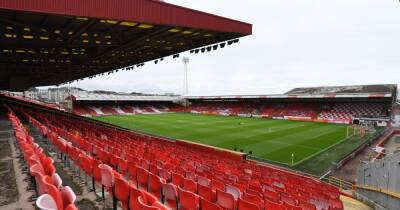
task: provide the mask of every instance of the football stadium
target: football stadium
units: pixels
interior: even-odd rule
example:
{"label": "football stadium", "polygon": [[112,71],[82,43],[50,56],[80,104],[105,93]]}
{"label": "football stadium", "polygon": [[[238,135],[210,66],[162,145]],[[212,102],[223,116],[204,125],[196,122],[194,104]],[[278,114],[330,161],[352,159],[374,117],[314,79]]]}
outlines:
{"label": "football stadium", "polygon": [[[0,210],[34,209],[53,210],[95,209],[130,210],[341,210],[400,209],[400,103],[397,84],[392,82],[376,83],[357,81],[352,84],[313,86],[295,86],[279,92],[265,90],[247,94],[228,91],[224,94],[208,91],[212,86],[204,83],[202,94],[189,94],[188,77],[189,56],[205,56],[205,61],[225,50],[241,59],[241,39],[252,39],[257,25],[225,17],[224,12],[213,14],[159,0],[80,1],[76,0],[2,0],[0,7]],[[126,87],[125,92],[109,90],[86,90],[72,86],[88,80],[104,78],[99,86],[107,88],[108,78],[119,74],[145,70],[148,65],[169,66],[167,59],[184,62],[183,94],[140,93]],[[237,65],[231,56],[224,65]],[[240,77],[245,77],[253,71],[239,71]],[[121,77],[117,86],[128,86]],[[155,81],[163,75],[153,76],[148,81]],[[200,62],[198,68],[211,66]],[[348,79],[344,73],[340,81]],[[146,80],[138,77],[132,81]]]}

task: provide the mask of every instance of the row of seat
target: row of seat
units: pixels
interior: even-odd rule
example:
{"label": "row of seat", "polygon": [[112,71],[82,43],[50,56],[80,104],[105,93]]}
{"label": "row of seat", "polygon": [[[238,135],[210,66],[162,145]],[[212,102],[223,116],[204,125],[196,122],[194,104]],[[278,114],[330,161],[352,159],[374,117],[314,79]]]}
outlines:
{"label": "row of seat", "polygon": [[385,104],[381,103],[337,103],[327,109],[323,110],[319,115],[318,117],[321,119],[329,119],[327,120],[336,119],[351,119],[354,117],[382,117],[388,116],[388,108]]}
{"label": "row of seat", "polygon": [[74,106],[74,113],[80,115],[86,116],[88,115],[92,116],[111,115],[137,114],[148,113],[160,113],[169,112],[170,110],[173,106],[169,107],[165,105],[160,106],[152,105],[136,105],[132,106],[128,105],[120,105],[122,106],[116,105],[84,105],[78,104]]}
{"label": "row of seat", "polygon": [[8,117],[12,124],[17,142],[25,160],[34,184],[36,193],[40,196],[36,199],[36,204],[39,209],[56,210],[72,210],[77,209],[74,203],[76,199],[76,195],[69,186],[62,186],[62,180],[56,172],[53,159],[45,154],[42,148],[36,143],[35,143],[33,138],[24,127],[18,118],[9,107],[5,106],[8,111]]}
{"label": "row of seat", "polygon": [[354,117],[360,117],[364,116],[375,117],[387,117],[389,113],[388,112],[389,104],[381,103],[324,103],[306,102],[308,103],[300,102],[292,103],[272,102],[268,103],[258,102],[250,102],[233,101],[231,102],[194,102],[188,109],[189,112],[205,113],[210,114],[229,115],[248,114],[259,115],[267,117],[282,117],[286,116],[297,117],[318,118],[324,120],[337,120],[350,119]]}
{"label": "row of seat", "polygon": [[[146,171],[165,180],[166,184],[174,184],[179,193],[179,188],[197,195],[204,200],[222,206],[229,204],[235,208],[242,203],[248,203],[255,204],[258,208],[263,209],[275,204],[283,208],[294,209],[299,207],[305,209],[314,209],[318,207],[329,209],[341,209],[342,205],[338,198],[339,193],[337,189],[311,179],[277,169],[259,165],[246,161],[239,162],[226,159],[210,154],[204,154],[186,147],[182,148],[173,143],[128,132],[122,132],[104,128],[100,128],[93,125],[53,115],[31,112],[41,123],[34,121],[37,127],[45,133],[49,130],[53,131],[47,135],[60,150],[74,159],[73,148],[80,148],[87,154],[117,169],[122,174],[128,174],[131,182],[138,184],[137,171]],[[74,147],[68,144],[61,143],[54,139],[60,139],[59,135],[69,140]],[[223,197],[224,193],[230,194],[229,199],[217,199]],[[138,182],[142,185],[146,186],[146,182]],[[180,202],[178,193],[176,201]],[[138,177],[152,177],[144,175]]]}

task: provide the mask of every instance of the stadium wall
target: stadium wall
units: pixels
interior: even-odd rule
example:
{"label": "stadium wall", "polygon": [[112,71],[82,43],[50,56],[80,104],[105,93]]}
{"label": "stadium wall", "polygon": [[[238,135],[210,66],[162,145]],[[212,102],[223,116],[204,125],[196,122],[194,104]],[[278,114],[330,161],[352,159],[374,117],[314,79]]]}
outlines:
{"label": "stadium wall", "polygon": [[400,205],[400,163],[400,153],[396,153],[382,159],[359,166],[361,167],[358,169],[357,178],[358,183],[357,186],[357,193],[365,197],[383,207],[387,209],[394,210],[398,210]]}

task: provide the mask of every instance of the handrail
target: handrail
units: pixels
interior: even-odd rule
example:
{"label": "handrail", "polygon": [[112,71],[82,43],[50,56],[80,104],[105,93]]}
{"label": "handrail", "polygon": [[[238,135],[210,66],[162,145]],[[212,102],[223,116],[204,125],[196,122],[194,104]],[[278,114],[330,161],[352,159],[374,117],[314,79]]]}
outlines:
{"label": "handrail", "polygon": [[390,190],[386,190],[381,188],[376,188],[371,186],[365,185],[367,186],[356,186],[357,188],[371,191],[383,193],[392,197],[400,199],[400,193],[391,191]]}

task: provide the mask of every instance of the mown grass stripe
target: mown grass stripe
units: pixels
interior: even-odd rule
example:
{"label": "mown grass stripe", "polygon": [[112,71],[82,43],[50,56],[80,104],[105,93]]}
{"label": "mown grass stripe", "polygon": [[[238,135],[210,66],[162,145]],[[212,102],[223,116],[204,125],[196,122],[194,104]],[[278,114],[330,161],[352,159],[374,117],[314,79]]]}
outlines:
{"label": "mown grass stripe", "polygon": [[97,119],[127,128],[170,138],[186,140],[227,149],[243,149],[247,152],[252,151],[254,155],[261,158],[286,164],[291,164],[291,153],[295,153],[295,162],[299,163],[317,154],[342,140],[346,133],[346,126],[342,125],[307,122],[290,121],[226,116],[199,115],[195,114],[178,113],[171,114],[163,114],[116,116],[111,116],[95,117]]}

